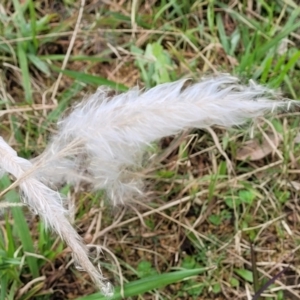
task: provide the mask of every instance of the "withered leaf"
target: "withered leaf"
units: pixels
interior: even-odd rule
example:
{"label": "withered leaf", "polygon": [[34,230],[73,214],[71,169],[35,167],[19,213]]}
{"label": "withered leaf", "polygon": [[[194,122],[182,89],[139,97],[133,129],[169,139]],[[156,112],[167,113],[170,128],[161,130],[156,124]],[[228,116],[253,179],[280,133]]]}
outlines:
{"label": "withered leaf", "polygon": [[244,144],[237,152],[236,157],[237,160],[242,161],[247,160],[252,161],[256,161],[261,159],[265,157],[273,152],[276,147],[277,149],[279,145],[282,138],[278,135],[275,136],[273,133],[271,133],[267,135],[270,141],[269,141],[264,137],[262,137],[262,142],[258,139],[253,139],[246,142]]}

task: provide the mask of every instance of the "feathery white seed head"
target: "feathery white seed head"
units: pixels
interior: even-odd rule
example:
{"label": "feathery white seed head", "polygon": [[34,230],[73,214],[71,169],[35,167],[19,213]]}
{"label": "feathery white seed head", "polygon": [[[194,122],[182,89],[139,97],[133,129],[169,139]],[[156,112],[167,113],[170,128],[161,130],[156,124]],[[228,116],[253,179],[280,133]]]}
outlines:
{"label": "feathery white seed head", "polygon": [[[142,182],[135,171],[142,167],[144,147],[163,137],[176,134],[184,129],[193,128],[203,128],[215,125],[219,125],[227,127],[242,124],[246,121],[262,115],[277,108],[287,107],[287,101],[274,101],[270,98],[279,98],[276,93],[251,81],[248,86],[240,84],[238,78],[228,75],[208,78],[194,84],[189,84],[187,80],[181,80],[171,83],[162,84],[142,93],[136,88],[125,93],[111,97],[109,89],[100,87],[97,91],[86,100],[76,105],[71,113],[59,122],[58,133],[53,138],[46,152],[40,159],[50,162],[40,173],[50,179],[57,178],[57,182],[64,180],[74,183],[82,181],[88,182],[96,189],[104,189],[114,205],[127,202],[134,197],[142,194]],[[56,159],[57,153],[63,153],[63,159]],[[70,148],[71,142],[77,145]]]}

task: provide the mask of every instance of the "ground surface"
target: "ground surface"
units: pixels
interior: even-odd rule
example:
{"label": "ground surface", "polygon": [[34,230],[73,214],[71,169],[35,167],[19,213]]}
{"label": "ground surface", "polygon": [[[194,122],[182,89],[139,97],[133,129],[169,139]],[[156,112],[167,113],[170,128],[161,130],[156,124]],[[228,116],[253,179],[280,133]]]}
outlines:
{"label": "ground surface", "polygon": [[[108,206],[102,193],[92,194],[84,187],[67,187],[62,190],[76,206],[75,223],[78,231],[90,245],[100,245],[104,247],[101,259],[103,272],[116,286],[157,274],[167,274],[175,269],[205,268],[200,275],[156,289],[156,284],[133,299],[259,299],[254,293],[272,278],[263,291],[260,299],[300,299],[299,206],[300,172],[299,113],[294,111],[258,121],[254,125],[228,131],[218,127],[207,131],[192,131],[159,141],[154,162],[145,172],[148,201],[127,207],[112,208]],[[59,1],[3,1],[0,5],[0,92],[1,118],[0,133],[21,156],[31,158],[42,152],[51,133],[55,132],[55,123],[64,110],[103,84],[122,90],[137,85],[147,87],[185,77],[198,78],[205,74],[228,72],[238,75],[244,81],[251,79],[274,88],[280,88],[286,97],[300,99],[300,12],[297,1],[150,1],[75,1],[71,0]],[[53,234],[44,231],[44,225],[27,209],[9,208],[1,215],[0,232],[0,259],[1,299],[74,299],[97,292],[88,276],[74,267],[69,249]],[[12,201],[18,197],[17,190],[12,190],[1,198]],[[9,177],[1,179],[1,189],[9,185]],[[250,148],[244,146],[253,136],[255,140]]]}

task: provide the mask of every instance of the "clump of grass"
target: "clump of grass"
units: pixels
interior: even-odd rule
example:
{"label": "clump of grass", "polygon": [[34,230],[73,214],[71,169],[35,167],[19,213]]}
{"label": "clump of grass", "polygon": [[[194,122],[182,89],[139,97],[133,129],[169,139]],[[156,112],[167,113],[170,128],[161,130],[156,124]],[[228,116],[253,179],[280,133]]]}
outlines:
{"label": "clump of grass", "polygon": [[[269,91],[252,83],[249,87],[238,84],[238,79],[230,76],[220,76],[207,79],[190,86],[183,87],[186,81],[181,81],[160,85],[142,94],[135,90],[110,98],[106,89],[99,88],[97,92],[84,102],[77,105],[73,112],[59,123],[59,132],[54,137],[48,148],[37,160],[35,166],[28,161],[17,156],[14,150],[7,145],[2,138],[0,142],[0,165],[3,171],[13,175],[17,180],[14,185],[18,184],[23,195],[24,203],[36,212],[50,228],[54,230],[67,244],[72,250],[75,260],[91,277],[96,284],[106,296],[112,293],[109,283],[105,283],[105,278],[97,271],[89,260],[86,247],[83,245],[80,237],[73,228],[67,218],[67,212],[62,203],[62,198],[60,194],[47,186],[63,182],[80,184],[85,182],[91,184],[93,189],[105,190],[113,205],[124,204],[143,192],[140,188],[140,181],[131,176],[132,168],[140,166],[145,146],[158,139],[168,135],[175,134],[184,129],[192,127],[205,128],[215,124],[226,126],[239,125],[249,118],[253,118],[277,107],[287,106],[286,102],[269,100],[266,95]],[[43,177],[43,182],[38,179]]]}

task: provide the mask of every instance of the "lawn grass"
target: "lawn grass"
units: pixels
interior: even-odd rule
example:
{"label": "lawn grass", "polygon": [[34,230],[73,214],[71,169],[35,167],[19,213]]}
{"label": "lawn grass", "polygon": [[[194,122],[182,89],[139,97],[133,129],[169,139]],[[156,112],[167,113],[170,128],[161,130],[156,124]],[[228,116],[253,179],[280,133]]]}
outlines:
{"label": "lawn grass", "polygon": [[[144,173],[148,188],[147,200],[134,206],[111,208],[102,193],[92,193],[84,187],[63,187],[62,191],[77,208],[72,218],[78,231],[89,245],[95,261],[100,258],[102,269],[105,275],[116,287],[115,299],[165,299],[300,299],[299,256],[300,233],[298,229],[300,214],[298,200],[300,165],[299,112],[293,111],[257,121],[247,127],[226,130],[219,128],[186,132],[160,141],[152,152],[153,161]],[[0,96],[1,114],[0,133],[21,156],[31,159],[42,152],[55,128],[55,123],[66,109],[103,84],[122,92],[136,85],[147,88],[184,77],[198,78],[204,75],[228,72],[237,75],[245,82],[251,79],[275,89],[281,89],[286,97],[300,100],[300,9],[295,1],[191,1],[167,0],[129,1],[67,0],[63,1],[3,0],[0,5]],[[8,201],[16,205],[0,213],[0,299],[99,299],[100,295],[86,274],[74,266],[69,249],[54,235],[47,231],[35,213],[19,205],[18,190],[12,190],[2,196],[1,201]],[[261,141],[267,137],[273,141],[274,150],[257,160],[242,160],[238,158],[244,143],[253,138]],[[1,191],[9,186],[12,178],[5,176],[0,179]]]}

